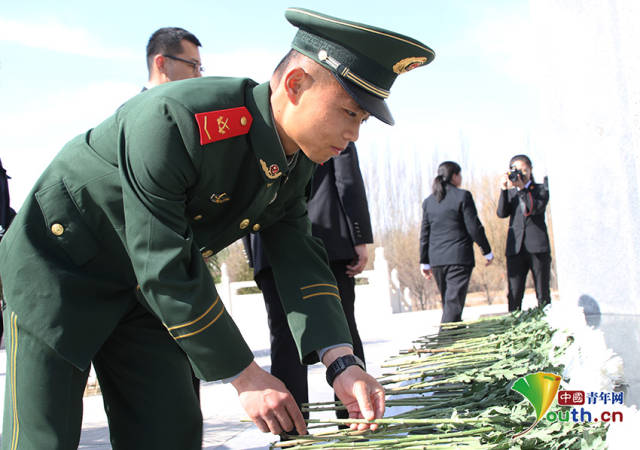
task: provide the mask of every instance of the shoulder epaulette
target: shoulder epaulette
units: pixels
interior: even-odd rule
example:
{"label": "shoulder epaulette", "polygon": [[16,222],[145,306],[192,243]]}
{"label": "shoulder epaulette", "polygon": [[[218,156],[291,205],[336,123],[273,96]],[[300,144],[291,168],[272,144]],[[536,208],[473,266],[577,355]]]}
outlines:
{"label": "shoulder epaulette", "polygon": [[252,117],[247,108],[241,107],[199,113],[195,114],[195,118],[198,124],[200,135],[200,144],[203,145],[222,140],[246,134],[249,132],[252,122]]}

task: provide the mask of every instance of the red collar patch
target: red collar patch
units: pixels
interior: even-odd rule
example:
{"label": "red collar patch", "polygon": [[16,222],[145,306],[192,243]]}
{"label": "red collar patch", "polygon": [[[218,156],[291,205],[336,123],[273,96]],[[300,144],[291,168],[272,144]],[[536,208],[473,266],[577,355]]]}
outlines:
{"label": "red collar patch", "polygon": [[235,108],[205,112],[194,114],[199,128],[200,136],[200,144],[205,145],[214,142],[246,134],[249,132],[253,119],[247,108],[243,106]]}

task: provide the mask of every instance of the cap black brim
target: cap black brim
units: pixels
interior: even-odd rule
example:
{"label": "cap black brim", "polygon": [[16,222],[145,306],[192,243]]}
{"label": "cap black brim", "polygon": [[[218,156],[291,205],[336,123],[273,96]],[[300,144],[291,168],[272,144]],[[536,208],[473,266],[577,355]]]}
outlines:
{"label": "cap black brim", "polygon": [[389,125],[394,125],[395,122],[387,105],[385,100],[370,93],[351,82],[343,78],[335,72],[330,71],[345,90],[358,104],[362,108],[369,113],[383,122]]}

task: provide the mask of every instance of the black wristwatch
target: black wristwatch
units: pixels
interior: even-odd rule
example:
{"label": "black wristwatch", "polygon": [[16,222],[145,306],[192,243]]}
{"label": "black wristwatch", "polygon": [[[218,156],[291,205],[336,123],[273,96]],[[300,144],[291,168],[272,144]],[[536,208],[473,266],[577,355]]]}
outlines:
{"label": "black wristwatch", "polygon": [[356,365],[365,370],[365,365],[363,361],[355,355],[350,354],[348,355],[341,356],[335,359],[327,369],[326,374],[326,379],[329,385],[333,388],[333,384],[336,377],[346,370],[350,366]]}

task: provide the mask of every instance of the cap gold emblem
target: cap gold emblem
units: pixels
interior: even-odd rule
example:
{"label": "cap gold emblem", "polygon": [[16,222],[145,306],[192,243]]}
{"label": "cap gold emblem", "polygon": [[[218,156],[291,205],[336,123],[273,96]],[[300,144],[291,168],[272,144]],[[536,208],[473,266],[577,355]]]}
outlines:
{"label": "cap gold emblem", "polygon": [[403,59],[399,61],[393,65],[393,71],[397,74],[401,74],[409,71],[423,65],[427,62],[427,57],[409,57]]}

